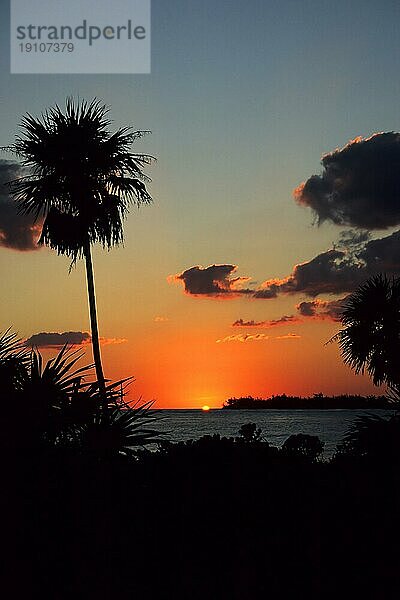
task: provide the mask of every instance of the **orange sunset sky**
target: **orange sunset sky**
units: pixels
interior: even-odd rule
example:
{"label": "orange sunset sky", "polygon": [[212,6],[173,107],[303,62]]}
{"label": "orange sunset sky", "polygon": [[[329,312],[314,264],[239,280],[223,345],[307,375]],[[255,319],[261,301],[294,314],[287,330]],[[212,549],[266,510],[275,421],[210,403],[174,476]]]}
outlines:
{"label": "orange sunset sky", "polygon": [[[155,155],[158,162],[148,169],[153,205],[131,210],[125,223],[125,245],[111,251],[93,250],[99,323],[105,374],[111,380],[134,375],[129,399],[155,400],[158,408],[220,407],[225,399],[239,395],[381,393],[365,376],[356,376],[342,363],[337,344],[324,345],[341,326],[337,319],[341,300],[374,271],[400,271],[399,213],[394,203],[396,184],[390,181],[399,159],[400,136],[388,133],[399,128],[399,39],[393,25],[399,22],[397,3],[389,3],[384,13],[376,3],[280,2],[184,2],[152,2],[152,74],[144,76],[100,75],[9,75],[7,29],[2,25],[0,64],[0,147],[13,142],[21,116],[28,111],[36,114],[71,95],[80,98],[98,97],[111,106],[112,128],[128,125],[153,131],[133,149]],[[11,325],[24,339],[40,333],[80,332],[83,343],[89,324],[84,266],[80,261],[68,274],[69,260],[48,249],[34,247],[35,235],[19,229],[10,213],[5,183],[17,159],[4,152],[0,157],[0,211],[1,332]],[[46,358],[58,352],[43,339],[42,352]],[[90,344],[81,343],[87,363],[92,361]],[[0,23],[9,22],[3,6]]]}

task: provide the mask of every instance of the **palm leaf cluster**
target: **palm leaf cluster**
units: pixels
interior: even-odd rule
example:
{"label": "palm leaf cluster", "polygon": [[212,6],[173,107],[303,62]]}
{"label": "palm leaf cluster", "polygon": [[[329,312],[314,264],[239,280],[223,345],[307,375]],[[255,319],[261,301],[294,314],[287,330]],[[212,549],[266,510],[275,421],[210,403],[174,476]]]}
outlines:
{"label": "palm leaf cluster", "polygon": [[129,127],[122,128],[113,133],[109,131],[108,108],[97,100],[77,103],[68,98],[64,113],[58,105],[44,113],[40,119],[28,114],[21,121],[21,131],[12,149],[22,160],[22,164],[29,174],[11,183],[12,195],[19,205],[20,214],[32,214],[35,220],[45,218],[39,243],[48,245],[59,253],[76,258],[83,255],[83,244],[100,242],[107,249],[123,241],[123,220],[131,204],[150,203],[152,199],[144,185],[149,180],[141,169],[153,160],[151,156],[144,154],[135,154],[130,151],[131,144],[149,132],[135,131]]}
{"label": "palm leaf cluster", "polygon": [[390,278],[385,275],[377,275],[368,280],[353,293],[347,301],[341,319],[344,327],[333,339],[338,340],[344,362],[354,369],[356,373],[362,373],[366,370],[376,386],[385,383],[391,387],[400,385],[400,278]]}
{"label": "palm leaf cluster", "polygon": [[27,451],[55,447],[73,450],[82,453],[88,453],[100,458],[135,454],[135,448],[160,441],[160,433],[153,427],[157,416],[152,409],[152,402],[130,406],[124,399],[130,379],[106,383],[106,404],[97,381],[85,382],[92,370],[92,365],[77,367],[77,363],[82,357],[82,353],[63,347],[56,357],[44,362],[38,350],[28,350],[17,336],[8,330],[0,336],[0,400],[2,404],[0,415],[0,442],[4,449]]}
{"label": "palm leaf cluster", "polygon": [[365,458],[374,459],[380,458],[386,461],[391,461],[400,457],[400,416],[398,412],[390,416],[389,418],[378,415],[371,414],[359,416],[345,435],[342,441],[337,447],[336,458],[340,458],[344,456],[365,457]]}
{"label": "palm leaf cluster", "polygon": [[[149,445],[156,444],[162,441],[163,436],[154,426],[158,417],[150,410],[154,402],[149,402],[142,404],[138,403],[132,407],[119,399],[114,406],[110,406],[105,410],[94,411],[91,418],[87,419],[78,426],[76,437],[79,449],[101,457],[113,455],[135,456],[138,448],[143,448]],[[108,388],[109,393],[116,392],[121,382],[117,382],[112,389]]]}
{"label": "palm leaf cluster", "polygon": [[0,396],[8,397],[21,390],[26,370],[26,366],[29,360],[29,354],[27,348],[23,346],[16,333],[11,332],[10,328],[0,335]]}

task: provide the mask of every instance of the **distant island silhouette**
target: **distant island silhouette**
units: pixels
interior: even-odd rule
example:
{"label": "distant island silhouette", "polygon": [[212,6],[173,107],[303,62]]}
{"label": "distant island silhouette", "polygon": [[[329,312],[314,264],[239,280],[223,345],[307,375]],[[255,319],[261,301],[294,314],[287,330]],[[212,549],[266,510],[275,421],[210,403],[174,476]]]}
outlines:
{"label": "distant island silhouette", "polygon": [[326,396],[321,393],[316,393],[308,397],[289,396],[285,394],[275,395],[265,399],[251,396],[230,398],[224,402],[223,409],[262,409],[266,410],[277,409],[312,409],[316,410],[329,409],[388,409],[393,408],[393,403],[384,396],[365,396],[344,394],[335,396]]}

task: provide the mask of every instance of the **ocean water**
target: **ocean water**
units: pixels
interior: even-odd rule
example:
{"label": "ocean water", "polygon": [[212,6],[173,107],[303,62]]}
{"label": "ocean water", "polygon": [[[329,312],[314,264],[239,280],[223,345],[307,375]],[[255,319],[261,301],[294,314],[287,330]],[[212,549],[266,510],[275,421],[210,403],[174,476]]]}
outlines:
{"label": "ocean water", "polygon": [[358,416],[372,414],[383,416],[389,416],[393,412],[386,410],[299,410],[232,410],[214,409],[207,412],[193,410],[161,410],[157,411],[160,418],[156,425],[157,430],[168,433],[168,439],[172,441],[182,441],[190,439],[195,439],[208,434],[219,434],[223,436],[236,436],[242,424],[253,422],[262,430],[262,437],[272,445],[279,446],[292,434],[302,433],[317,436],[325,443],[324,450],[324,457],[329,458],[334,452],[337,444]]}

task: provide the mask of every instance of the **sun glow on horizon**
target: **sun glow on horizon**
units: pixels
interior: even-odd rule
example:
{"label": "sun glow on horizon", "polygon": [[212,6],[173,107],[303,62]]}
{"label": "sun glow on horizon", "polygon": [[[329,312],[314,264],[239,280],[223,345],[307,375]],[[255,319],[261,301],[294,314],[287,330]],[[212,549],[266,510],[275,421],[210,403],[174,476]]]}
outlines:
{"label": "sun glow on horizon", "polygon": [[202,406],[201,410],[205,412],[211,411],[210,410],[210,406],[206,405]]}

